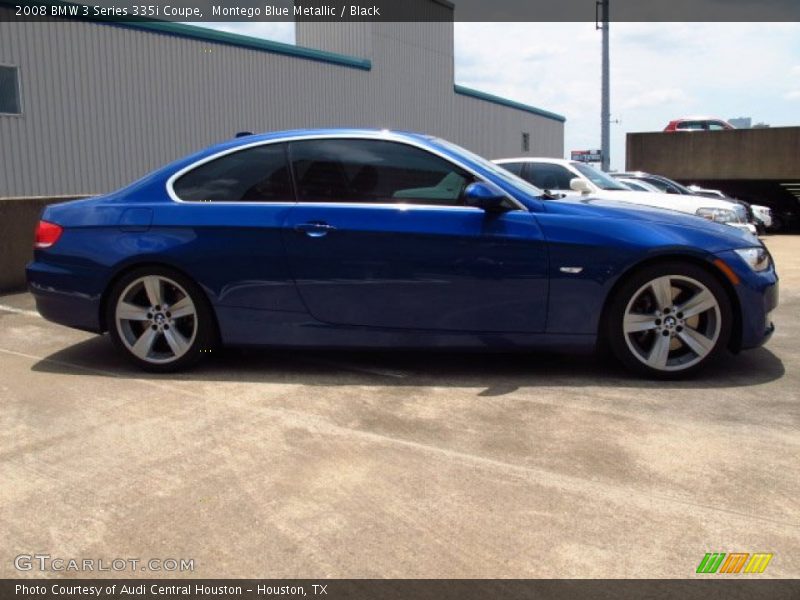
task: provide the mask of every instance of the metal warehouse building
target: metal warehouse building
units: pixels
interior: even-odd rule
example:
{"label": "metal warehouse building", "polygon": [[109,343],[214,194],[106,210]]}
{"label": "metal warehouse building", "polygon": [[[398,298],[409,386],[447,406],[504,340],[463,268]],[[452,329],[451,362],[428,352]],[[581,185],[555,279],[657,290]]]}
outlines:
{"label": "metal warehouse building", "polygon": [[[0,26],[0,197],[39,196],[104,193],[133,180],[160,165],[239,132],[313,127],[344,126],[405,129],[426,132],[449,139],[485,156],[534,155],[563,156],[563,116],[454,84],[453,22],[402,23],[343,23],[297,22],[296,46],[175,23],[158,22],[121,25],[89,20],[67,20],[45,23],[10,23],[6,18]],[[440,0],[429,0],[426,8],[438,17],[452,17],[453,6]]]}

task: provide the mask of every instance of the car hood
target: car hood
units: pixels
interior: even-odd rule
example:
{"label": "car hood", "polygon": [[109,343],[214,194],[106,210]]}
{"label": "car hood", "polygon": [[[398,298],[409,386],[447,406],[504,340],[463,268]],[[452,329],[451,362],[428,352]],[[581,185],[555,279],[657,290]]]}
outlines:
{"label": "car hood", "polygon": [[717,246],[733,248],[751,247],[761,245],[760,240],[748,231],[678,211],[596,197],[568,197],[546,201],[544,205],[546,212],[553,214],[570,215],[588,218],[602,218],[633,221],[683,228],[690,228],[713,237]]}
{"label": "car hood", "polygon": [[734,204],[730,201],[699,196],[633,191],[603,190],[594,195],[599,198],[667,209],[693,214],[700,208],[718,208],[730,210],[735,210]]}

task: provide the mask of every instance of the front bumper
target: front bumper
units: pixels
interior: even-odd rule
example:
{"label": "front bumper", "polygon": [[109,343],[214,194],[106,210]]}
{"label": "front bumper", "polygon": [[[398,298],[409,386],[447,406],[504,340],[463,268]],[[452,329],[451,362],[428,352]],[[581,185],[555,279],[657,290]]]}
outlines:
{"label": "front bumper", "polygon": [[748,349],[758,347],[767,342],[775,330],[772,313],[778,305],[779,299],[779,280],[773,264],[767,271],[755,272],[732,250],[718,255],[735,273],[739,279],[739,283],[733,286],[736,293],[740,312],[741,334],[737,349]]}

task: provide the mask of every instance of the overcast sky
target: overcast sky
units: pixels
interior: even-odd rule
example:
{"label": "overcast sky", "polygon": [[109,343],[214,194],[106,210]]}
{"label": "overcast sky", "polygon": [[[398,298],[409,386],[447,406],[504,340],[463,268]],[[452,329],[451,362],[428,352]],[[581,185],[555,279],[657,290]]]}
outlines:
{"label": "overcast sky", "polygon": [[[612,127],[611,167],[624,169],[625,133],[633,131],[654,131],[663,129],[672,118],[703,113],[727,119],[741,116],[773,125],[800,125],[800,23],[611,23],[611,97]],[[600,148],[600,34],[592,23],[455,23],[455,82],[566,115],[565,150]],[[209,26],[294,44],[293,23],[228,23]]]}

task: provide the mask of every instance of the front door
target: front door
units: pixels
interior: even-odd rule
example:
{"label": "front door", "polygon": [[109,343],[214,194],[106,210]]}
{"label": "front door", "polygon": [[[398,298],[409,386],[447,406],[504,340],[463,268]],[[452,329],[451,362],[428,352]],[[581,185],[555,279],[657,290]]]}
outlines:
{"label": "front door", "polygon": [[282,232],[290,268],[305,306],[316,319],[332,324],[413,329],[488,332],[538,332],[544,329],[548,291],[546,245],[533,213],[518,209],[492,214],[462,204],[462,191],[475,177],[449,161],[416,147],[397,142],[369,139],[324,139],[293,142],[288,148],[299,202],[289,213]]}

